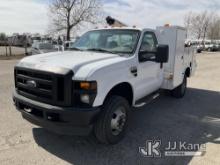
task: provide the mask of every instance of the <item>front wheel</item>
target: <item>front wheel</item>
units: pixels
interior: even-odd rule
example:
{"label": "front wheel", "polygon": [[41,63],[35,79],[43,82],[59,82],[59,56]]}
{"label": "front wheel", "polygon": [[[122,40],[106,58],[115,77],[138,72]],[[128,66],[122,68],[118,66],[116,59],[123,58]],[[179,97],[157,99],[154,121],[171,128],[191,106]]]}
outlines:
{"label": "front wheel", "polygon": [[180,98],[184,97],[185,93],[186,93],[187,85],[187,78],[185,74],[182,84],[177,87],[171,91],[171,93],[173,97]]}
{"label": "front wheel", "polygon": [[130,107],[127,101],[127,100],[122,97],[118,96],[110,96],[105,102],[103,106],[102,111],[97,122],[94,127],[94,131],[95,135],[99,142],[109,144],[115,144],[121,140],[124,136],[128,121],[128,116],[130,109]]}

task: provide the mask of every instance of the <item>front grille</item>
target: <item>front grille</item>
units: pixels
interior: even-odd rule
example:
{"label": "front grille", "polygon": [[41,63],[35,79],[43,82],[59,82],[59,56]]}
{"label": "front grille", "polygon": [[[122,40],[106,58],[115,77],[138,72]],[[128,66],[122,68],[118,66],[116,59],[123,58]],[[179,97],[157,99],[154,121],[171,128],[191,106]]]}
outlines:
{"label": "front grille", "polygon": [[71,106],[72,102],[71,100],[72,82],[72,78],[73,74],[72,71],[67,70],[64,72],[59,74],[50,72],[46,72],[37,70],[27,69],[28,68],[15,67],[15,85],[16,89],[19,94],[28,98],[53,105],[67,106]]}

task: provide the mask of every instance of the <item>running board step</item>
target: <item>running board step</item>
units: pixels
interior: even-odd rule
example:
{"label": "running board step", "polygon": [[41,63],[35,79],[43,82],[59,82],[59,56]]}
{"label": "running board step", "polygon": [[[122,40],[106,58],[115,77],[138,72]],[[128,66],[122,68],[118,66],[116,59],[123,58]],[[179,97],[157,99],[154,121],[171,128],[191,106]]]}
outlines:
{"label": "running board step", "polygon": [[154,93],[152,94],[151,94],[147,96],[136,102],[134,106],[135,108],[139,108],[144,106],[148,104],[160,96],[160,93]]}

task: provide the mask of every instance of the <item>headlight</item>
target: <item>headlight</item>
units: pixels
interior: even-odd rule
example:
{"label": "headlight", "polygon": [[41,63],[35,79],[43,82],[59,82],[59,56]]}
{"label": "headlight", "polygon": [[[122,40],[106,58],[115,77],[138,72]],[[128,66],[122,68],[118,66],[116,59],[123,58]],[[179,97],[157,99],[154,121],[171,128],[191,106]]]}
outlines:
{"label": "headlight", "polygon": [[97,94],[97,82],[95,81],[75,81],[73,82],[74,84],[74,88],[73,88],[76,98],[78,98],[78,101],[81,101],[75,104],[81,105],[81,103],[89,105],[92,105],[94,101]]}
{"label": "headlight", "polygon": [[90,96],[87,94],[81,94],[80,97],[81,102],[88,104],[90,103]]}

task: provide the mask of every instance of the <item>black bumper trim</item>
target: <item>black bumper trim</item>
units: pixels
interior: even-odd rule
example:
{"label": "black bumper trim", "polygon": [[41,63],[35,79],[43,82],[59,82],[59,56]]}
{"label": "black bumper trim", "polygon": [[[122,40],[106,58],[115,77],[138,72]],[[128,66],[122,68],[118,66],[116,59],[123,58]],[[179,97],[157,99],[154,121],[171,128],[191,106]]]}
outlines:
{"label": "black bumper trim", "polygon": [[[47,104],[35,101],[27,98],[20,95],[15,91],[13,95],[13,99],[16,107],[22,114],[23,118],[34,124],[42,127],[52,131],[56,133],[62,134],[73,135],[88,135],[91,131],[100,111],[100,107],[86,108],[64,107],[60,107]],[[31,109],[31,111],[26,110],[29,109]]]}

